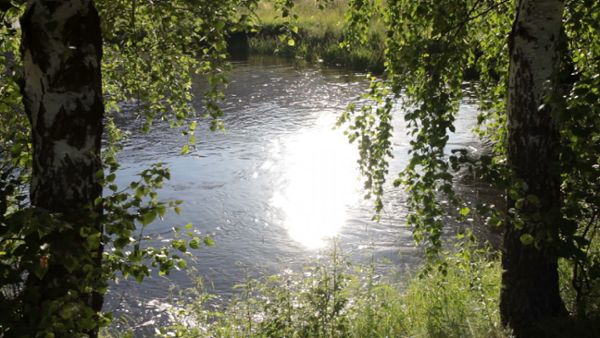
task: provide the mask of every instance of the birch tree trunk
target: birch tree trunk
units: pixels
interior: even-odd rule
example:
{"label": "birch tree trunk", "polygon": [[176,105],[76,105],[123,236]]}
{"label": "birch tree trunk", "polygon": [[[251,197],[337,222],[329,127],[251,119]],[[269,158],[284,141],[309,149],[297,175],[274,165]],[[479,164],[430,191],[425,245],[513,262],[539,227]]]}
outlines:
{"label": "birch tree trunk", "polygon": [[[86,238],[80,234],[80,227],[90,226],[84,207],[101,195],[102,188],[95,174],[102,169],[100,154],[104,108],[102,99],[101,66],[102,42],[98,14],[92,0],[30,0],[26,12],[21,20],[22,36],[21,48],[24,70],[24,80],[22,91],[25,110],[31,124],[33,156],[30,198],[32,206],[45,209],[52,213],[60,213],[74,228],[70,231],[66,231],[49,238],[51,249],[57,254],[49,257],[47,273],[41,278],[30,274],[28,285],[41,295],[38,314],[33,310],[30,320],[32,325],[37,325],[36,320],[43,321],[43,316],[53,300],[60,299],[90,271],[83,271],[83,264],[71,264],[55,261],[53,257],[82,255],[91,249],[84,247]],[[97,294],[76,290],[81,303],[99,312],[102,305],[102,297]],[[91,254],[95,267],[99,271],[102,247],[99,243]]]}
{"label": "birch tree trunk", "polygon": [[[517,178],[522,183],[523,191],[516,196],[509,194],[508,208],[515,208],[523,224],[509,217],[504,237],[503,268],[501,299],[501,315],[503,323],[513,329],[516,337],[530,337],[536,331],[536,324],[542,320],[565,315],[566,311],[559,293],[556,250],[559,224],[561,219],[560,174],[558,166],[559,154],[559,133],[553,115],[554,105],[551,100],[557,89],[556,78],[560,63],[559,42],[564,4],[561,0],[518,0],[516,17],[511,35],[508,107],[508,162]],[[522,235],[531,234],[537,241],[528,245],[523,244]]]}

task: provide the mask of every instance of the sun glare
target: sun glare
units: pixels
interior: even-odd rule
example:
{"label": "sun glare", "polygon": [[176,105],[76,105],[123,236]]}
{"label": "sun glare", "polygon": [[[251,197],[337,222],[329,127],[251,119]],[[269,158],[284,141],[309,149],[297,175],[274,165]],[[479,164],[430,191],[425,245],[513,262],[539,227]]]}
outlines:
{"label": "sun glare", "polygon": [[323,114],[312,128],[303,130],[281,141],[281,145],[273,146],[281,152],[285,169],[283,183],[277,188],[272,200],[272,205],[280,209],[284,215],[284,224],[291,238],[308,248],[313,249],[323,247],[329,238],[334,237],[346,222],[346,211],[348,206],[356,202],[358,196],[356,152],[341,131],[332,129],[334,122],[333,116]]}

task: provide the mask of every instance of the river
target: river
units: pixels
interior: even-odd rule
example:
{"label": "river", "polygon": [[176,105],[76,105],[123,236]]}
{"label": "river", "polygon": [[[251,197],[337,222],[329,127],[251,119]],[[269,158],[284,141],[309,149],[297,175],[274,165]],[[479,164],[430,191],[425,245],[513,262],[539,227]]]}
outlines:
{"label": "river", "polygon": [[[299,67],[283,59],[252,57],[247,61],[234,63],[224,105],[226,132],[210,132],[206,123],[199,123],[196,148],[187,155],[179,155],[186,138],[166,125],[157,124],[147,135],[136,131],[137,121],[129,120],[121,121],[123,128],[134,130],[119,157],[122,166],[118,173],[118,183],[124,185],[133,180],[136,173],[159,161],[167,163],[173,177],[160,191],[160,199],[179,199],[184,201],[180,216],[170,212],[165,219],[152,223],[145,232],[157,235],[157,242],[171,238],[171,226],[192,223],[200,233],[213,235],[215,246],[192,251],[195,258],[190,263],[204,279],[208,290],[227,300],[234,291],[233,286],[247,279],[281,272],[285,269],[297,269],[332,246],[333,237],[351,261],[365,262],[374,257],[376,261],[386,261],[400,274],[419,264],[421,258],[406,224],[405,192],[388,186],[385,206],[380,222],[374,222],[372,204],[362,198],[361,185],[356,165],[357,153],[355,146],[347,142],[342,130],[333,128],[337,116],[369,86],[364,75],[331,68],[308,66]],[[141,327],[154,325],[150,319],[172,300],[169,286],[187,287],[193,284],[185,272],[174,271],[168,278],[148,278],[141,285],[131,281],[122,281],[110,288],[105,309],[119,309],[119,313],[128,316],[131,325]],[[461,107],[456,123],[456,132],[450,136],[449,148],[478,146],[470,131],[475,124],[476,106],[464,103]],[[389,171],[394,175],[406,164],[409,138],[406,134],[401,111],[395,110],[394,155]],[[201,110],[201,94],[197,91],[194,105]]]}

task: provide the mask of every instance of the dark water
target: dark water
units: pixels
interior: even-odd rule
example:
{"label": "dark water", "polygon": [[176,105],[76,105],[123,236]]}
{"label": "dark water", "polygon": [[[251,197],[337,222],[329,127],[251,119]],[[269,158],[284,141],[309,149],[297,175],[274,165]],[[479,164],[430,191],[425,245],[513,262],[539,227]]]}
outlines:
{"label": "dark water", "polygon": [[[364,76],[335,69],[310,67],[300,68],[278,59],[252,58],[246,62],[236,64],[231,72],[224,117],[226,132],[211,133],[205,126],[199,126],[197,148],[188,155],[178,155],[185,140],[176,130],[158,124],[149,134],[133,133],[120,157],[122,166],[118,180],[122,184],[132,181],[135,174],[157,161],[165,162],[171,168],[172,178],[159,193],[162,199],[184,199],[182,215],[170,214],[164,220],[152,223],[146,233],[160,234],[159,240],[170,239],[172,225],[194,224],[197,231],[213,235],[216,246],[193,251],[195,258],[190,264],[199,270],[209,290],[226,299],[233,293],[233,285],[243,282],[246,277],[278,273],[286,269],[296,269],[331,246],[333,236],[352,261],[385,260],[401,273],[418,264],[420,258],[405,222],[405,194],[399,189],[388,189],[384,211],[380,223],[372,222],[372,203],[362,200],[357,169],[355,146],[348,144],[341,130],[333,129],[335,119],[346,106],[369,86]],[[109,291],[107,309],[120,308],[122,313],[129,313],[133,326],[145,326],[144,322],[166,307],[171,300],[169,286],[191,286],[190,280],[183,272],[175,272],[168,278],[150,278],[140,285],[129,281],[121,282]],[[474,106],[463,104],[456,123],[457,132],[451,136],[449,147],[478,146],[470,132],[474,124],[476,111]],[[395,111],[394,154],[390,172],[395,175],[406,164],[408,144],[401,111]],[[126,129],[134,125],[136,121],[122,121]],[[197,109],[201,106],[198,94]]]}

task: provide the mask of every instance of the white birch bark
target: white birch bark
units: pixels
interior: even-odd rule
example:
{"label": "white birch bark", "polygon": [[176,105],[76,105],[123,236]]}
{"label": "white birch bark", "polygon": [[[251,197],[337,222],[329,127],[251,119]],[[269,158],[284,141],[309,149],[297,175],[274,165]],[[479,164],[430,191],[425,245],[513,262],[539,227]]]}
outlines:
{"label": "white birch bark", "polygon": [[26,110],[32,126],[33,160],[33,172],[31,186],[31,204],[54,211],[65,211],[78,208],[97,197],[101,191],[94,173],[100,169],[100,148],[103,112],[100,71],[101,41],[98,16],[90,0],[53,1],[42,0],[29,1],[27,12],[22,20],[23,37],[22,52],[25,79],[23,91]]}
{"label": "white birch bark", "polygon": [[[539,200],[529,199],[517,211],[525,224],[521,230],[509,217],[506,227],[503,258],[503,287],[501,295],[501,313],[504,324],[511,327],[517,337],[531,336],[536,324],[542,320],[565,315],[565,309],[559,294],[557,266],[556,243],[560,218],[560,173],[558,169],[559,134],[553,115],[554,104],[552,99],[557,89],[556,79],[560,64],[559,42],[561,35],[564,2],[559,0],[518,0],[517,14],[511,35],[508,107],[508,163],[519,181],[525,183],[521,198],[531,194]],[[536,245],[523,245],[520,239],[523,234],[532,234],[537,240]],[[516,208],[516,201],[509,197],[508,208]]]}
{"label": "white birch bark", "polygon": [[[97,327],[83,323],[98,321],[94,314],[101,310],[104,297],[94,289],[103,283],[101,266],[102,244],[92,247],[88,245],[85,233],[102,231],[100,224],[85,207],[101,195],[102,189],[97,174],[102,168],[100,156],[104,108],[102,98],[101,64],[102,42],[99,17],[92,0],[30,0],[21,21],[22,36],[21,49],[24,71],[22,90],[24,106],[31,125],[32,145],[32,176],[30,188],[31,205],[54,213],[70,225],[59,230],[51,228],[40,240],[48,246],[44,275],[29,274],[23,291],[31,307],[39,306],[40,311],[25,318],[32,332],[46,332],[57,329],[52,323],[61,320],[61,307],[55,308],[48,304],[62,304],[81,308],[74,326],[63,329],[76,335],[83,331],[92,338],[98,335]],[[68,264],[64,258],[70,258],[77,263]],[[101,207],[96,207],[94,211],[101,213]],[[37,224],[42,228],[48,224]]]}

